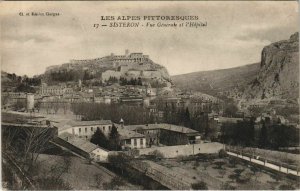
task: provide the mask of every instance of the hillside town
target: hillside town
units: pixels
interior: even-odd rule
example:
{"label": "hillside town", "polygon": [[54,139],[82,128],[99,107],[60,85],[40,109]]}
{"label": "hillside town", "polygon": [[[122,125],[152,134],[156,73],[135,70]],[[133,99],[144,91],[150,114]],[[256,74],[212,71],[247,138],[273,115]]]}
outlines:
{"label": "hillside town", "polygon": [[[236,104],[230,96],[223,93],[214,96],[191,90],[182,90],[174,85],[166,69],[152,61],[149,56],[142,53],[131,53],[127,49],[124,55],[112,55],[89,60],[72,60],[68,63],[47,68],[44,75],[30,77],[1,72],[2,84],[1,104],[2,116],[2,133],[4,142],[5,166],[14,165],[18,170],[14,170],[15,175],[5,179],[7,187],[18,189],[22,187],[42,189],[67,189],[74,188],[74,182],[66,181],[71,172],[51,172],[49,176],[42,179],[35,178],[34,171],[47,172],[47,168],[55,168],[70,169],[73,163],[78,163],[78,168],[89,168],[78,160],[87,160],[89,165],[97,166],[104,177],[111,176],[110,182],[92,178],[97,186],[92,187],[83,181],[81,187],[77,185],[76,189],[144,189],[243,189],[250,184],[256,189],[271,189],[272,185],[265,182],[257,182],[256,173],[260,172],[262,176],[267,177],[269,171],[274,176],[289,176],[293,178],[282,178],[276,189],[293,188],[298,185],[295,181],[299,176],[298,162],[292,153],[299,153],[299,120],[290,116],[285,118],[282,108],[289,107],[283,103],[283,107],[268,107],[269,102],[261,107],[258,102],[251,104]],[[42,164],[42,158],[55,159],[54,166],[37,167]],[[23,158],[15,157],[15,152],[23,153]],[[138,176],[142,177],[148,182],[138,181]],[[225,180],[224,175],[228,173],[228,178],[235,181]],[[56,187],[50,187],[55,181],[59,181]],[[61,156],[65,163],[56,162]],[[271,101],[274,106],[282,103]],[[46,181],[50,181],[49,185],[43,185]],[[214,173],[218,173],[220,177],[216,178]],[[191,167],[195,172],[189,173]],[[91,177],[90,173],[84,176]]]}

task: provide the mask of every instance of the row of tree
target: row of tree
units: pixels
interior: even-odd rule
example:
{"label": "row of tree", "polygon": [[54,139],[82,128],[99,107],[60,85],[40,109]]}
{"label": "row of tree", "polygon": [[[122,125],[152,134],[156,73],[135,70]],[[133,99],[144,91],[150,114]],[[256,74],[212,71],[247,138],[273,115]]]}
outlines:
{"label": "row of tree", "polygon": [[290,126],[278,123],[268,124],[263,121],[259,128],[255,128],[254,118],[250,120],[244,120],[239,122],[235,124],[222,124],[221,129],[220,142],[233,145],[239,145],[249,147],[257,147],[271,149],[278,149],[281,147],[288,147],[292,146],[299,145],[299,129],[293,126]]}
{"label": "row of tree", "polygon": [[122,86],[129,85],[138,85],[142,86],[143,84],[142,85],[142,80],[141,78],[137,78],[136,80],[136,78],[132,78],[129,80],[128,80],[125,78],[121,77],[119,83],[120,81],[120,85]]}
{"label": "row of tree", "polygon": [[124,119],[125,123],[128,124],[144,124],[149,122],[150,116],[146,109],[140,106],[132,106],[117,104],[113,104],[109,105],[102,103],[74,103],[71,105],[71,109],[75,115],[80,116],[81,116],[83,120],[98,120],[100,119],[111,120],[116,123],[119,123],[120,119]]}

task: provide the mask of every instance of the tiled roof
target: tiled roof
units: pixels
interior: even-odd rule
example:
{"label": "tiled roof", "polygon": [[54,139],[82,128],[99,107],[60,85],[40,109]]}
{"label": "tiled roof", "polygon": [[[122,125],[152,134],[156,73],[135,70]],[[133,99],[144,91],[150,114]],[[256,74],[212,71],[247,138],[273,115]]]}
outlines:
{"label": "tiled roof", "polygon": [[90,153],[96,149],[99,148],[98,146],[92,143],[90,143],[90,142],[77,137],[72,135],[73,134],[65,133],[64,133],[59,136],[59,137],[63,139],[74,146],[88,153]]}
{"label": "tiled roof", "polygon": [[126,129],[124,129],[118,128],[118,133],[120,134],[120,138],[121,140],[135,138],[144,138],[145,136],[145,135],[138,133],[137,132]]}
{"label": "tiled roof", "polygon": [[72,127],[77,126],[83,126],[98,125],[107,125],[112,124],[111,120],[104,120],[88,121],[77,121],[71,120],[73,121],[69,121],[68,124],[69,125],[74,126]]}
{"label": "tiled roof", "polygon": [[148,130],[153,129],[163,129],[171,131],[183,133],[187,134],[194,133],[199,133],[198,131],[188,128],[181,126],[179,126],[171,124],[167,124],[161,123],[163,124],[157,124],[139,125],[133,125],[125,126],[124,129],[127,129],[132,131],[140,129]]}

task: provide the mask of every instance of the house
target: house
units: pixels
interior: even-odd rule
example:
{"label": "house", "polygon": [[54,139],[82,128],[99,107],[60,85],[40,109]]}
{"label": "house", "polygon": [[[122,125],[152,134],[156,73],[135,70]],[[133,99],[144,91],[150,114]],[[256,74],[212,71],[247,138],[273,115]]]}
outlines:
{"label": "house", "polygon": [[136,149],[145,148],[146,148],[146,140],[145,135],[138,133],[134,131],[131,131],[126,129],[118,128],[118,133],[120,134],[120,138],[122,150]]}
{"label": "house", "polygon": [[75,136],[69,133],[65,132],[61,134],[60,133],[59,138],[64,141],[60,141],[63,145],[71,150],[76,153],[87,158],[89,158],[97,162],[107,162],[108,158],[108,155],[109,151],[94,144],[88,141],[81,138]]}

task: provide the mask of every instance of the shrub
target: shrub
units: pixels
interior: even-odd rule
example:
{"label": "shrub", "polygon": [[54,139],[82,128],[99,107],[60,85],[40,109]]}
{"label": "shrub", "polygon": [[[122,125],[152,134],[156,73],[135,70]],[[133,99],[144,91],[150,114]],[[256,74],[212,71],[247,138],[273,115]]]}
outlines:
{"label": "shrub", "polygon": [[225,163],[224,161],[217,161],[213,163],[217,166],[214,168],[221,169],[222,169],[222,166],[226,164]]}
{"label": "shrub", "polygon": [[223,149],[222,148],[219,152],[219,158],[223,158],[227,156],[227,152]]}
{"label": "shrub", "polygon": [[194,183],[190,186],[192,186],[192,189],[197,190],[208,190],[207,184],[205,182],[201,181],[200,182]]}
{"label": "shrub", "polygon": [[235,190],[235,187],[230,184],[227,182],[226,183],[222,185],[221,190]]}
{"label": "shrub", "polygon": [[234,168],[236,165],[238,161],[236,158],[230,158],[229,162],[230,166],[230,167]]}

